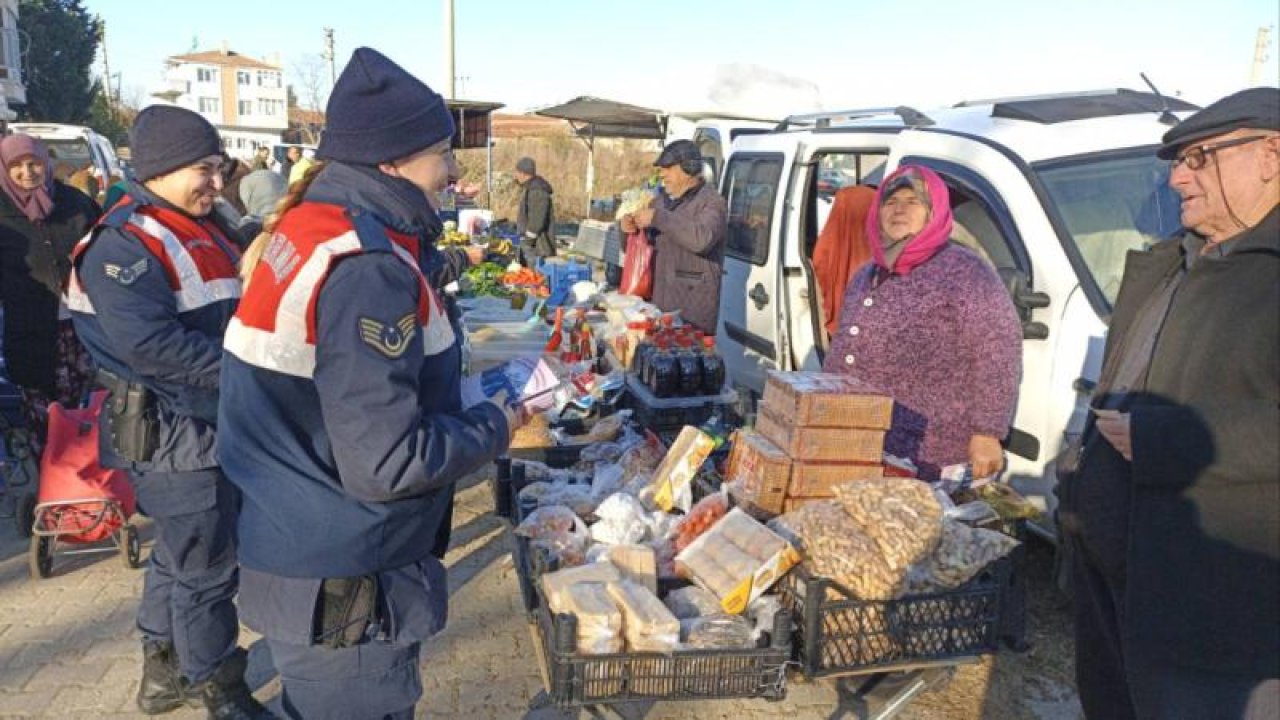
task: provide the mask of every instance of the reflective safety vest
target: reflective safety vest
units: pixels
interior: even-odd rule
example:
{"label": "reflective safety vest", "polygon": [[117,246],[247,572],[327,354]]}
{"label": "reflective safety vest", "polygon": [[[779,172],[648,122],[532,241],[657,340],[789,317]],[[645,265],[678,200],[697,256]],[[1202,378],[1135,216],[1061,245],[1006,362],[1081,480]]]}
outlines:
{"label": "reflective safety vest", "polygon": [[[249,280],[248,289],[226,331],[224,349],[251,366],[302,378],[312,379],[315,370],[316,310],[319,294],[328,275],[339,260],[366,252],[390,252],[417,276],[420,288],[416,322],[423,338],[424,356],[435,356],[451,348],[456,339],[442,304],[418,265],[418,238],[390,230],[364,210],[317,202],[303,202],[287,213],[267,244]],[[378,343],[392,354],[411,340],[414,328],[372,323],[360,333],[373,333]]]}
{"label": "reflective safety vest", "polygon": [[[79,262],[103,227],[123,229],[136,237],[159,264],[174,295],[178,313],[193,311],[218,302],[238,299],[242,292],[237,269],[240,253],[234,244],[210,221],[197,220],[178,211],[139,203],[125,195],[78,243],[72,252],[72,269],[65,298],[69,311],[96,315],[91,299],[84,291],[79,274]],[[106,272],[123,285],[128,285],[148,270],[145,258],[130,266],[107,266]]]}

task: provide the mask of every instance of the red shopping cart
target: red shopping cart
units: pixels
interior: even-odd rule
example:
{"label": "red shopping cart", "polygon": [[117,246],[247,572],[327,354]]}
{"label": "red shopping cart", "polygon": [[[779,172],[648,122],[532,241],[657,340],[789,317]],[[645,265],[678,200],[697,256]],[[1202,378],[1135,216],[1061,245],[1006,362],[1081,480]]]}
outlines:
{"label": "red shopping cart", "polygon": [[50,405],[48,440],[41,459],[37,502],[34,509],[29,554],[29,570],[33,579],[46,578],[51,574],[55,555],[63,545],[62,554],[118,552],[127,567],[140,567],[140,543],[137,528],[128,522],[135,509],[134,494],[124,471],[103,468],[99,463],[98,420],[108,393],[94,392],[88,407],[67,409],[56,403]]}

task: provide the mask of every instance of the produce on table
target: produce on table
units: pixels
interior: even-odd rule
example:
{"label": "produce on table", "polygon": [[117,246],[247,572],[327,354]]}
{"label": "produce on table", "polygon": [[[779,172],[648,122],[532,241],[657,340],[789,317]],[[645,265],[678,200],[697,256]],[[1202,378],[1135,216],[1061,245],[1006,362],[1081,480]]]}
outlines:
{"label": "produce on table", "polygon": [[960,522],[948,519],[944,521],[940,543],[936,551],[909,573],[908,588],[910,592],[931,592],[956,588],[966,583],[991,563],[1012,551],[1020,543],[1011,537],[995,531],[970,527]]}

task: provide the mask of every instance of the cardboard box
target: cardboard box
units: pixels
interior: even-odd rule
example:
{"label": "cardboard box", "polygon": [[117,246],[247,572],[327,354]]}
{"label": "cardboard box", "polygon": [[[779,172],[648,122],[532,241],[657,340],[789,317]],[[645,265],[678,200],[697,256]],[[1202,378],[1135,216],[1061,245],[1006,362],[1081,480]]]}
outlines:
{"label": "cardboard box", "polygon": [[854,378],[840,374],[809,372],[769,372],[763,398],[763,406],[788,425],[804,427],[831,427],[888,430],[891,426],[893,406],[892,398]]}
{"label": "cardboard box", "polygon": [[817,498],[828,498],[834,496],[832,488],[842,483],[859,480],[877,479],[883,476],[883,466],[879,464],[863,463],[840,463],[797,461],[792,463],[790,480],[787,491],[788,497]]}
{"label": "cardboard box", "polygon": [[725,481],[730,482],[741,481],[739,498],[766,512],[776,514],[782,512],[783,501],[788,491],[792,461],[782,450],[758,433],[751,430],[741,430],[734,433],[732,448],[726,470]]}
{"label": "cardboard box", "polygon": [[767,407],[762,407],[757,417],[755,430],[788,454],[793,460],[853,463],[880,463],[882,458],[885,430],[804,427],[791,424],[775,415]]}

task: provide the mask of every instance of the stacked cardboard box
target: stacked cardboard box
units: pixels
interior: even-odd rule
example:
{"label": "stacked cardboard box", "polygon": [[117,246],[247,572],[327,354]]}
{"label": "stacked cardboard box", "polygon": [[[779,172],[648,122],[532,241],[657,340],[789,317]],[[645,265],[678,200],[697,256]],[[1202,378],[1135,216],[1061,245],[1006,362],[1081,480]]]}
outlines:
{"label": "stacked cardboard box", "polygon": [[883,440],[892,420],[893,399],[854,379],[843,375],[806,372],[770,373],[754,431],[738,432],[729,461],[728,480],[742,480],[741,499],[768,513],[785,512],[809,500],[832,497],[832,487],[843,482],[882,477]]}

